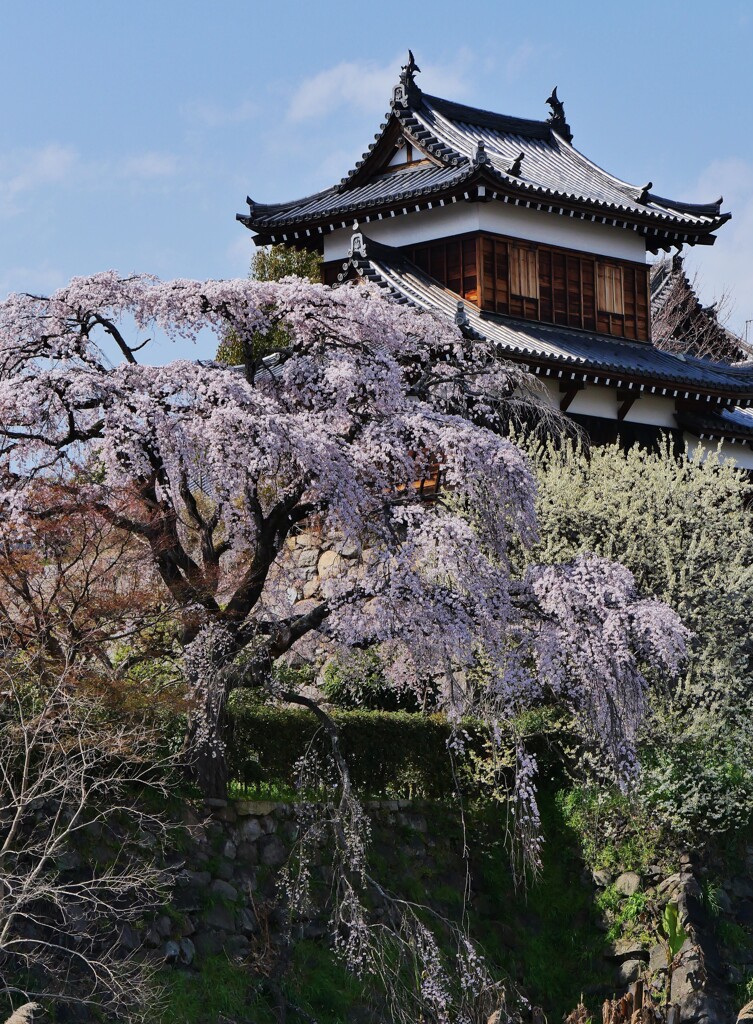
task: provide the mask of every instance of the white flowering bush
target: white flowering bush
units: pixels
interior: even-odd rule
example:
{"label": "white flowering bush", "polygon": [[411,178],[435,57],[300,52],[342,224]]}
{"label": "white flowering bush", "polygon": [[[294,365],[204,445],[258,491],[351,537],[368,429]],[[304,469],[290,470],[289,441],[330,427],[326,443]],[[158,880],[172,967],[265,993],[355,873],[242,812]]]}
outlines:
{"label": "white flowering bush", "polygon": [[640,791],[646,806],[678,836],[699,839],[750,823],[753,812],[753,679],[749,620],[753,599],[753,531],[748,507],[749,485],[745,474],[712,453],[703,458],[673,449],[668,440],[654,453],[636,447],[624,452],[616,444],[584,451],[573,444],[529,444],[539,483],[537,502],[540,542],[525,557],[543,561],[568,562],[585,550],[620,562],[631,571],[639,592],[646,598],[658,598],[674,609],[691,632],[685,669],[674,683],[657,670],[652,673],[651,714],[644,720],[641,747],[643,770]]}

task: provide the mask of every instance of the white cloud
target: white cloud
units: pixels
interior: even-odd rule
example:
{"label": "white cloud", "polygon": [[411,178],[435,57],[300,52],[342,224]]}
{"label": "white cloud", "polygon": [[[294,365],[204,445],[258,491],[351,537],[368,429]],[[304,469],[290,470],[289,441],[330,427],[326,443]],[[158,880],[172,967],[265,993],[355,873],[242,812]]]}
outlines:
{"label": "white cloud", "polygon": [[[716,301],[724,294],[729,294],[729,327],[741,334],[745,334],[745,321],[753,317],[753,164],[733,157],[713,161],[703,172],[688,194],[689,201],[703,202],[712,201],[723,194],[722,210],[732,212],[732,219],[719,230],[716,242],[713,247],[697,246],[687,252],[686,264],[691,274],[696,272],[701,301],[706,304]],[[749,337],[753,338],[753,323],[749,329]]]}
{"label": "white cloud", "polygon": [[193,102],[184,106],[182,112],[184,116],[209,128],[215,128],[238,124],[248,121],[257,115],[260,109],[258,104],[251,100],[245,100],[234,106],[226,107],[212,102],[200,101]]}
{"label": "white cloud", "polygon": [[75,168],[78,158],[73,147],[52,143],[39,149],[18,151],[0,157],[0,216],[12,216],[20,210],[22,197],[33,192],[37,189],[66,180]]}
{"label": "white cloud", "polygon": [[[287,113],[288,118],[297,122],[329,117],[335,109],[345,106],[366,114],[383,113],[388,107],[392,88],[399,80],[400,68],[407,56],[403,54],[382,65],[369,61],[345,61],[305,79],[294,92]],[[471,64],[470,54],[460,50],[452,65],[435,66],[418,61],[422,70],[417,80],[423,90],[430,93],[437,93],[456,99],[462,98],[467,92],[467,72]]]}
{"label": "white cloud", "polygon": [[39,197],[46,196],[52,189],[75,188],[87,190],[105,188],[114,181],[146,183],[176,176],[180,164],[173,154],[150,151],[121,156],[108,156],[101,158],[85,159],[73,146],[51,143],[39,148],[14,151],[0,155],[0,219],[7,219],[18,215]]}
{"label": "white cloud", "polygon": [[149,179],[171,177],[176,173],[178,164],[174,155],[154,152],[148,152],[127,158],[120,164],[119,171],[120,175],[128,179]]}

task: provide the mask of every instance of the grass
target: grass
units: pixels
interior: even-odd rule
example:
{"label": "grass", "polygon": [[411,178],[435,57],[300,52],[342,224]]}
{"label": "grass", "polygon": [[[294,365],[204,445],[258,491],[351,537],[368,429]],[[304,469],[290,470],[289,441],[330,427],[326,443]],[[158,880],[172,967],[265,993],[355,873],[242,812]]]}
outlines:
{"label": "grass", "polygon": [[[199,972],[162,971],[163,1009],[157,1018],[158,1024],[215,1024],[220,1017],[257,1024],[273,1024],[275,1016],[260,986],[260,979],[246,966],[232,962],[222,954],[204,959]],[[284,990],[290,1001],[315,1018],[319,1024],[347,1024],[364,994],[361,984],[343,968],[328,949],[310,940],[297,944],[293,965],[284,985]]]}
{"label": "grass", "polygon": [[202,1022],[213,1024],[220,1015],[241,1020],[246,1019],[250,1010],[260,1002],[258,988],[248,969],[230,962],[223,954],[204,959],[200,972],[164,971],[161,978],[164,996],[164,1008],[158,1019],[160,1024],[198,1024]]}

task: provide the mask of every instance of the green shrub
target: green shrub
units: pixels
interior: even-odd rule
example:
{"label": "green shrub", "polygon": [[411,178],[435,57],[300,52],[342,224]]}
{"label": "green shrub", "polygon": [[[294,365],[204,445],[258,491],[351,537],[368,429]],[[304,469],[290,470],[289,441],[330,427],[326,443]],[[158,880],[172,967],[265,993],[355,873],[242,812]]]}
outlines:
{"label": "green shrub", "polygon": [[[378,796],[421,797],[441,800],[457,789],[447,745],[453,731],[444,716],[358,710],[335,710],[331,714],[339,729],[341,749],[349,765],[354,786],[363,794]],[[295,787],[298,761],[309,749],[326,756],[328,740],[314,715],[309,710],[252,702],[242,690],[235,692],[229,703],[230,732],[228,746],[228,756],[232,777],[247,785],[277,786],[292,791]],[[484,742],[481,727],[468,722],[465,726],[468,747],[481,750]]]}
{"label": "green shrub", "polygon": [[407,690],[400,691],[386,679],[380,658],[373,649],[360,651],[356,650],[339,655],[328,663],[323,674],[323,691],[328,701],[339,708],[390,711],[418,711],[419,707],[415,692]]}

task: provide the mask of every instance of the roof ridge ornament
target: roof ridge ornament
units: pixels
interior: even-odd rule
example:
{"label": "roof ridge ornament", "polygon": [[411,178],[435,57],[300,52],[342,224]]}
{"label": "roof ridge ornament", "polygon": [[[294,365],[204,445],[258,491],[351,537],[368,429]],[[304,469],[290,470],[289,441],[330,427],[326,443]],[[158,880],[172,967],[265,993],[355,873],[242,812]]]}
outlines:
{"label": "roof ridge ornament", "polygon": [[525,157],[525,153],[522,150],[510,166],[506,170],[506,174],[516,177],[521,177],[521,172],[522,162]]}
{"label": "roof ridge ornament", "polygon": [[367,258],[365,239],[363,235],[358,228],[359,226],[357,222],[354,222],[354,234],[352,235],[350,247],[348,253],[349,260],[355,257],[363,259]]}
{"label": "roof ridge ornament", "polygon": [[467,314],[465,310],[465,306],[463,300],[458,300],[454,319],[455,325],[461,328],[470,326],[470,322]]}
{"label": "roof ridge ornament", "polygon": [[401,67],[399,82],[393,89],[392,93],[391,106],[409,107],[420,91],[415,82],[415,74],[420,72],[420,68],[417,64],[411,50],[409,48],[407,63]]}
{"label": "roof ridge ornament", "polygon": [[486,151],[484,142],[482,139],[478,139],[473,158],[473,165],[478,166],[490,163],[490,159]]}
{"label": "roof ridge ornament", "polygon": [[557,86],[555,86],[546,102],[551,108],[551,113],[547,121],[554,131],[564,138],[568,143],[572,143],[573,137],[569,124],[567,122],[563,103],[559,99],[557,93]]}
{"label": "roof ridge ornament", "polygon": [[650,181],[641,187],[641,190],[635,198],[636,202],[641,205],[647,205],[650,191],[653,186],[653,182]]}

